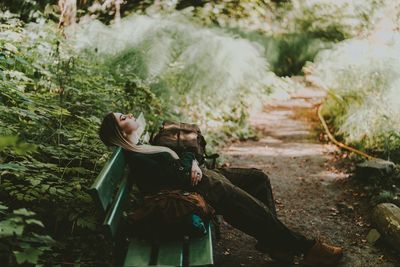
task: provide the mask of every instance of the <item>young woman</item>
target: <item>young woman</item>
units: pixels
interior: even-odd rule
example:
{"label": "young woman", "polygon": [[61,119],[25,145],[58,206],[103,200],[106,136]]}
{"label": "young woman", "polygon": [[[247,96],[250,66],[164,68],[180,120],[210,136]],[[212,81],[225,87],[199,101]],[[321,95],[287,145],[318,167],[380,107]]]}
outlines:
{"label": "young woman", "polygon": [[138,174],[139,179],[136,183],[143,194],[150,194],[155,193],[162,189],[169,188],[190,190],[200,193],[207,202],[215,209],[218,214],[222,214],[226,221],[238,229],[256,238],[258,242],[256,248],[267,253],[276,261],[292,262],[295,255],[304,255],[303,264],[317,266],[333,265],[340,261],[343,255],[342,248],[329,245],[315,239],[311,239],[289,229],[277,217],[269,179],[261,170],[255,169],[233,168],[223,168],[215,170],[209,170],[199,166],[193,154],[189,152],[179,156],[173,151],[167,147],[139,144],[139,133],[140,124],[132,114],[125,114],[114,112],[105,116],[99,131],[99,135],[104,144],[108,146],[119,146],[125,149],[128,163]]}

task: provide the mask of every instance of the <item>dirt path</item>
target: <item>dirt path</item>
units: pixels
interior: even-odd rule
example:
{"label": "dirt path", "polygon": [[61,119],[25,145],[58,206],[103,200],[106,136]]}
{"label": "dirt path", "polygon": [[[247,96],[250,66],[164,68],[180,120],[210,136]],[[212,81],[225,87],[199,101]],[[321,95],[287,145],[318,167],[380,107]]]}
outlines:
{"label": "dirt path", "polygon": [[[320,235],[328,242],[342,246],[346,249],[345,258],[339,266],[353,267],[380,266],[400,266],[400,262],[392,253],[368,244],[365,239],[371,227],[368,222],[368,206],[364,193],[350,182],[349,175],[335,167],[336,161],[334,154],[336,147],[319,142],[318,133],[314,130],[318,123],[316,113],[316,105],[321,102],[324,93],[315,89],[305,88],[283,101],[272,101],[266,104],[262,113],[251,116],[251,123],[263,133],[261,139],[257,141],[248,141],[231,145],[222,153],[231,166],[254,167],[264,170],[270,176],[278,208],[278,217],[291,228],[308,235],[316,236]],[[255,240],[224,223],[222,227],[222,239],[216,244],[216,266],[283,266],[273,261],[266,255],[258,252],[254,249]]]}

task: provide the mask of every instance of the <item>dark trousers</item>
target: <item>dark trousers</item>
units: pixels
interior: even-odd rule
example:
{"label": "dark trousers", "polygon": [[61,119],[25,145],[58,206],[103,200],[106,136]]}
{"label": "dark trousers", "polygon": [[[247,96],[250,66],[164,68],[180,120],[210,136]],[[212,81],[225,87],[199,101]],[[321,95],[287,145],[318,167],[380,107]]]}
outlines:
{"label": "dark trousers", "polygon": [[301,253],[305,252],[313,245],[314,241],[302,235],[291,230],[282,223],[276,216],[276,210],[269,178],[265,173],[258,169],[232,168],[221,168],[214,170],[202,169],[203,173],[203,178],[196,187],[196,191],[201,194],[216,211],[218,214],[222,214],[225,220],[234,227],[256,238],[265,248],[290,250],[296,253]]}

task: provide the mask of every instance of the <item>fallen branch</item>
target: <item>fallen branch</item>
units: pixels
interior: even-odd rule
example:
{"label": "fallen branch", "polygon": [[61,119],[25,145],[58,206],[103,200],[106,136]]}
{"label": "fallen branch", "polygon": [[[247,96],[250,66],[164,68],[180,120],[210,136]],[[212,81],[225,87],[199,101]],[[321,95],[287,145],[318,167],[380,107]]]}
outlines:
{"label": "fallen branch", "polygon": [[370,160],[372,159],[376,159],[378,158],[369,155],[364,152],[361,151],[344,144],[336,140],[329,130],[329,129],[326,122],[323,117],[321,112],[323,105],[324,104],[320,104],[318,108],[318,116],[324,128],[327,135],[331,142],[332,142],[336,145],[342,148],[355,153],[364,157],[365,157]]}

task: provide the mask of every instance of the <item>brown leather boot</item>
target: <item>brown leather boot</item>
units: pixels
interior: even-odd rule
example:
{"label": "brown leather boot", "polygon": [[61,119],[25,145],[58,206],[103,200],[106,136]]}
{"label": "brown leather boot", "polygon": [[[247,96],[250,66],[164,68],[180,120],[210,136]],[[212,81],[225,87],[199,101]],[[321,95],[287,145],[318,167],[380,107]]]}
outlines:
{"label": "brown leather boot", "polygon": [[306,253],[303,259],[303,264],[310,266],[331,266],[336,264],[342,259],[343,255],[343,249],[339,247],[332,246],[324,243],[317,239],[316,242],[312,248]]}
{"label": "brown leather boot", "polygon": [[294,254],[291,251],[279,249],[275,249],[267,248],[264,246],[259,242],[258,242],[255,247],[257,250],[263,253],[267,253],[270,257],[272,259],[275,261],[283,263],[289,264],[293,263],[294,258]]}
{"label": "brown leather boot", "polygon": [[267,252],[270,257],[275,261],[288,264],[292,264],[294,259],[294,254],[289,251],[281,250],[270,250]]}

